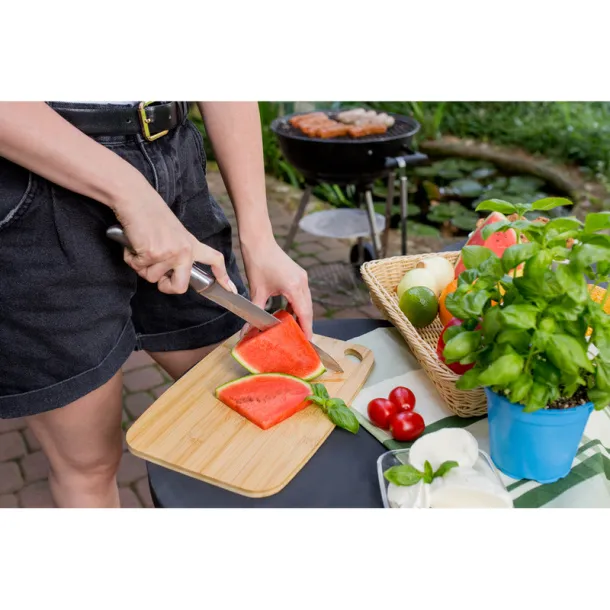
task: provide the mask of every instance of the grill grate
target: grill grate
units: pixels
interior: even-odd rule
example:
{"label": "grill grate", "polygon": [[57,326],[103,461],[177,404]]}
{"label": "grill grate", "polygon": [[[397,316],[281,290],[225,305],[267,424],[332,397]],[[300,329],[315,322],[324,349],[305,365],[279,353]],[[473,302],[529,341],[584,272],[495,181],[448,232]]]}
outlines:
{"label": "grill grate", "polygon": [[[385,142],[397,138],[403,138],[409,135],[413,135],[418,130],[418,125],[413,121],[407,117],[402,117],[394,115],[395,121],[394,125],[387,130],[385,134],[374,134],[358,138],[353,138],[349,136],[344,136],[324,139],[306,136],[302,131],[292,125],[288,122],[292,115],[283,118],[278,121],[275,126],[276,133],[290,138],[329,143],[335,142],[348,143]],[[330,112],[325,113],[333,120],[338,113]]]}

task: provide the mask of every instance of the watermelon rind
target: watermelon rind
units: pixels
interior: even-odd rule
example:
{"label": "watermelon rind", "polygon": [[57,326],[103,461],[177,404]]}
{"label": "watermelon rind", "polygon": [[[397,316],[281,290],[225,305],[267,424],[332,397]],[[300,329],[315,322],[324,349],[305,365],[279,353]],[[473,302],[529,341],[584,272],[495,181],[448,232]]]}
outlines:
{"label": "watermelon rind", "polygon": [[[238,345],[236,345],[231,351],[231,355],[240,365],[253,374],[263,374],[258,370],[246,361],[237,353]],[[288,376],[297,378],[306,381],[310,381],[315,379],[323,374],[327,370],[320,361],[320,365],[309,374],[301,378],[291,375],[286,375]],[[275,373],[268,373],[271,374],[277,374]]]}
{"label": "watermelon rind", "polygon": [[295,376],[282,373],[258,373],[244,376],[221,385],[216,388],[215,395],[220,401],[220,395],[223,389],[239,384],[246,383],[250,380],[254,381],[259,378],[264,377],[268,378],[271,377],[278,377],[290,379],[298,382],[307,387],[312,392],[311,384],[300,378]]}

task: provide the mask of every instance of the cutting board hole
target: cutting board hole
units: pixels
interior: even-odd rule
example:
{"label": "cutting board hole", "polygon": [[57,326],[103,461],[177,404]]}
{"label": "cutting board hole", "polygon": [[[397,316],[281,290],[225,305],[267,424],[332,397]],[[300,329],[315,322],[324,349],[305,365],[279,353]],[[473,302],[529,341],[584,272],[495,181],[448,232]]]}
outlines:
{"label": "cutting board hole", "polygon": [[362,362],[363,358],[363,356],[357,351],[353,349],[347,349],[344,353],[347,358],[351,361],[355,363],[357,363]]}

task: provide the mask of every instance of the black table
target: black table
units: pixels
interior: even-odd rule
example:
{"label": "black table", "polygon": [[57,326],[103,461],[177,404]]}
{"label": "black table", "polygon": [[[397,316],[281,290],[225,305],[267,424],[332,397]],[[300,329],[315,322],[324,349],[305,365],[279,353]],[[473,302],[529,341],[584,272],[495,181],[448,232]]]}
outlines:
{"label": "black table", "polygon": [[[362,427],[356,436],[340,429],[335,429],[306,465],[282,491],[267,498],[253,499],[236,494],[151,463],[147,463],[150,487],[154,505],[159,508],[382,508],[376,465],[377,458],[387,450]],[[348,340],[380,327],[391,326],[386,321],[359,319],[355,320],[327,320],[314,322],[314,332],[342,340]]]}

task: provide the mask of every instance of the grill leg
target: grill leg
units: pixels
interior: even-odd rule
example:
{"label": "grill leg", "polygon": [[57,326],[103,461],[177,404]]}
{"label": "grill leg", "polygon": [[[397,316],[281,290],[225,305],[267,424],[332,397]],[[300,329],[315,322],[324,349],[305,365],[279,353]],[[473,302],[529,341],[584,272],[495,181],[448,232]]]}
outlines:
{"label": "grill leg", "polygon": [[401,253],[404,257],[407,253],[407,230],[408,208],[408,178],[404,175],[400,177],[400,196],[401,218]]}
{"label": "grill leg", "polygon": [[374,255],[375,259],[379,259],[381,248],[381,243],[379,234],[377,230],[376,223],[375,214],[371,190],[367,189],[365,192],[365,199],[369,222]]}
{"label": "grill leg", "polygon": [[284,251],[288,252],[293,242],[295,236],[298,230],[299,224],[303,216],[311,195],[312,187],[307,185],[305,190],[301,198],[298,209],[293,220],[287,237],[284,244]]}
{"label": "grill leg", "polygon": [[385,218],[386,224],[382,241],[382,256],[387,257],[389,253],[388,250],[389,238],[391,222],[392,208],[394,196],[394,192],[396,173],[391,171],[388,178],[388,188],[385,207]]}

